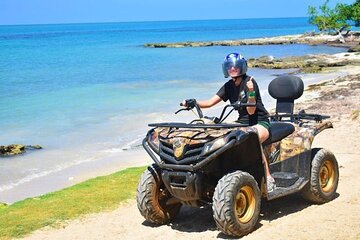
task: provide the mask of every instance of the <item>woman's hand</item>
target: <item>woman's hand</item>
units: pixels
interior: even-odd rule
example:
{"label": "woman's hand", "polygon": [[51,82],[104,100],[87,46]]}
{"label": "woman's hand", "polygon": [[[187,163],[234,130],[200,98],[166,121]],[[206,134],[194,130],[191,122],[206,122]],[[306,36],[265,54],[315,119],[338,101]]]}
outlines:
{"label": "woman's hand", "polygon": [[[254,88],[254,84],[253,83],[252,78],[246,83],[248,90],[248,103],[256,103]],[[253,107],[248,107],[246,108],[249,115],[251,115],[255,113],[256,109],[256,107],[252,106]]]}
{"label": "woman's hand", "polygon": [[182,101],[180,105],[188,108],[192,108],[191,109],[195,107],[196,103],[197,103],[195,99],[187,99],[183,101]]}
{"label": "woman's hand", "polygon": [[248,82],[247,80],[247,87],[249,91],[250,92],[254,91],[254,86],[251,78]]}
{"label": "woman's hand", "polygon": [[213,97],[207,100],[203,100],[197,101],[194,99],[189,99],[182,101],[182,105],[186,107],[195,107],[195,103],[196,104],[201,108],[207,108],[211,107],[215,105],[221,101],[221,99],[218,95],[214,95]]}

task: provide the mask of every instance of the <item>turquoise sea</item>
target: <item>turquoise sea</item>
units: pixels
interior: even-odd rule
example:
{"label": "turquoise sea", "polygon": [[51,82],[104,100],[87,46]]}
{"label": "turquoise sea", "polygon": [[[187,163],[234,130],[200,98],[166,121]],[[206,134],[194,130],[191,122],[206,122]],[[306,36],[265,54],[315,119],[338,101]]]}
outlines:
{"label": "turquoise sea", "polygon": [[[144,136],[149,122],[165,121],[172,117],[182,99],[191,98],[203,99],[213,96],[225,81],[221,69],[221,64],[225,55],[230,52],[241,52],[246,58],[268,55],[278,57],[319,53],[338,53],[344,49],[324,46],[290,45],[268,46],[255,46],[160,49],[144,48],[143,44],[151,42],[167,42],[221,40],[252,38],[293,34],[299,34],[314,30],[314,26],[309,25],[306,18],[285,18],[280,19],[254,19],[191,21],[114,23],[46,25],[0,26],[0,145],[19,143],[30,145],[39,144],[43,146],[43,150],[9,158],[0,158],[0,201],[12,201],[22,195],[15,190],[22,186],[73,166],[103,160],[112,155],[137,147]],[[265,90],[269,81],[282,71],[251,69],[250,73],[257,79],[261,89]]]}

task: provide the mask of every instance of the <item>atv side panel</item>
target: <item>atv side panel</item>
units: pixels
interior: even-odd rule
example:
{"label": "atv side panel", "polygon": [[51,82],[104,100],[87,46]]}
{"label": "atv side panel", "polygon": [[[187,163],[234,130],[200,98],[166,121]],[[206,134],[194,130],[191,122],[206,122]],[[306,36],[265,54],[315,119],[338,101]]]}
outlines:
{"label": "atv side panel", "polygon": [[276,182],[277,188],[272,192],[268,194],[268,199],[273,199],[296,192],[302,189],[310,179],[311,155],[311,145],[315,136],[323,130],[327,128],[331,128],[332,126],[331,122],[324,122],[319,124],[306,127],[295,126],[295,131],[291,134],[279,142],[268,145],[264,148],[265,155],[270,161],[270,171]]}

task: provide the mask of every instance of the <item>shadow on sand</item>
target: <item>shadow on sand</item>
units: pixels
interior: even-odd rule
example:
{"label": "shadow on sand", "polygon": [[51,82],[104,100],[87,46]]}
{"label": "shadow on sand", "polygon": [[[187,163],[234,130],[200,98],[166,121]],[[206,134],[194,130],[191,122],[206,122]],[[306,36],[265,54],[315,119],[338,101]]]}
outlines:
{"label": "shadow on sand", "polygon": [[[173,229],[184,232],[197,232],[214,231],[218,231],[215,221],[213,219],[211,206],[207,206],[202,208],[194,208],[186,206],[183,206],[180,212],[172,222],[168,225]],[[271,221],[300,211],[314,204],[304,200],[300,195],[294,194],[287,196],[281,198],[269,201],[262,199],[259,221],[254,230],[261,228],[263,224],[262,225],[261,221]],[[238,239],[238,237],[232,237],[219,232],[217,238],[228,239]],[[145,221],[144,220],[143,225],[153,227],[157,225],[150,224]],[[338,193],[335,198],[336,198],[340,195]]]}

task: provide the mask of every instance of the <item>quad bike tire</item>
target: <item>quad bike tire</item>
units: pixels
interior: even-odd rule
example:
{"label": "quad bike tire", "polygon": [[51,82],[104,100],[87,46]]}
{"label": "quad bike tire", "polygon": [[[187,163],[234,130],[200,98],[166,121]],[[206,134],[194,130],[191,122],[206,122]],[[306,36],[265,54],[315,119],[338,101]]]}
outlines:
{"label": "quad bike tire", "polygon": [[224,176],[220,179],[215,189],[213,197],[213,216],[217,226],[222,232],[228,235],[239,237],[247,234],[253,230],[258,221],[260,212],[261,198],[260,190],[256,181],[249,173],[240,171],[235,171]]}
{"label": "quad bike tire", "polygon": [[153,224],[160,225],[169,223],[179,212],[182,204],[178,202],[171,204],[166,204],[171,197],[171,196],[162,181],[161,178],[156,170],[156,166],[154,165],[147,168],[142,175],[138,184],[137,193],[137,206],[142,216],[149,222]]}
{"label": "quad bike tire", "polygon": [[315,203],[321,204],[327,202],[331,200],[335,197],[336,191],[338,185],[339,177],[339,173],[338,164],[334,154],[329,151],[325,149],[312,149],[312,157],[310,179],[309,183],[304,187],[302,191],[302,195],[305,199]]}

